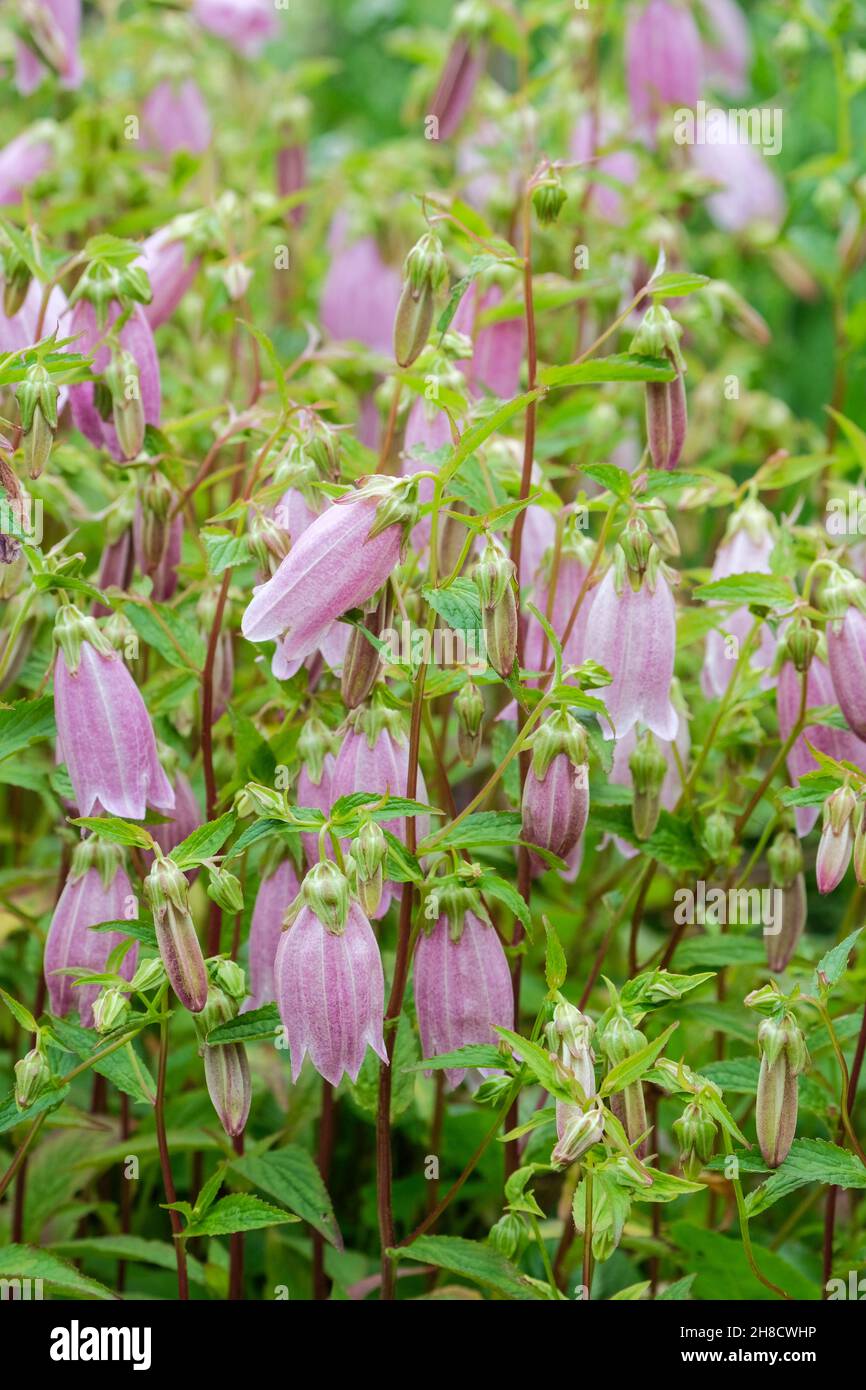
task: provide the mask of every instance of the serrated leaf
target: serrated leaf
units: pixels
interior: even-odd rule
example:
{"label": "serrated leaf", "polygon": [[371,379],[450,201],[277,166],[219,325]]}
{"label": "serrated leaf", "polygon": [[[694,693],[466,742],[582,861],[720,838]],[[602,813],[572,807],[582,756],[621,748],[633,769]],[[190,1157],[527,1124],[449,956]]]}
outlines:
{"label": "serrated leaf", "polygon": [[766,947],[761,936],[748,936],[726,933],[692,937],[681,942],[677,949],[674,959],[678,967],[703,966],[720,968],[732,964],[764,964],[766,960]]}
{"label": "serrated leaf", "polygon": [[[130,1235],[115,1234],[54,1242],[50,1249],[75,1257],[92,1254],[101,1257],[127,1262],[143,1263],[174,1272],[176,1268],[176,1253],[173,1247],[167,1242]],[[204,1287],[208,1281],[202,1264],[187,1253],[187,1270],[190,1282]]]}
{"label": "serrated leaf", "polygon": [[208,1033],[206,1041],[210,1045],[215,1045],[273,1039],[282,1026],[276,1003],[269,1003],[257,1009],[240,1014],[228,1021],[218,1025]]}
{"label": "serrated leaf", "polygon": [[622,500],[626,500],[631,495],[631,475],[615,465],[601,463],[599,464],[585,465],[582,471],[590,478]]}
{"label": "serrated leaf", "polygon": [[458,577],[448,587],[442,588],[425,587],[422,592],[426,601],[443,620],[457,633],[463,635],[467,645],[467,652],[471,651],[479,655],[483,652],[482,641],[483,620],[478,589],[471,579]]}
{"label": "serrated leaf", "polygon": [[866,1189],[866,1169],[856,1155],[828,1141],[820,1139],[799,1138],[794,1141],[786,1158],[767,1180],[746,1197],[746,1208],[750,1218],[765,1211],[776,1202],[796,1190],[813,1182],[848,1189]]}
{"label": "serrated leaf", "polygon": [[708,602],[736,605],[754,605],[771,609],[789,606],[793,603],[795,596],[788,581],[763,573],[742,573],[697,585],[694,591],[696,597]]}
{"label": "serrated leaf", "polygon": [[491,1068],[506,1070],[509,1060],[495,1045],[469,1044],[448,1053],[425,1059],[405,1069],[412,1071],[435,1070],[461,1070],[471,1068]]}
{"label": "serrated leaf", "polygon": [[678,1023],[673,1023],[666,1028],[660,1037],[648,1043],[641,1049],[612,1068],[604,1078],[598,1094],[604,1097],[615,1094],[638,1080],[651,1066],[664,1049],[668,1040],[677,1027]]}
{"label": "serrated leaf", "polygon": [[265,1202],[251,1194],[232,1194],[215,1203],[201,1217],[190,1222],[182,1233],[182,1238],[187,1239],[203,1236],[230,1235],[239,1232],[298,1222],[301,1218]]}
{"label": "serrated leaf", "polygon": [[152,849],[154,845],[153,838],[145,827],[134,824],[116,817],[79,817],[70,819],[68,823],[88,829],[97,837],[114,843],[148,849]]}
{"label": "serrated leaf", "polygon": [[818,962],[815,973],[814,989],[817,993],[822,988],[829,989],[839,982],[847,967],[849,956],[863,929],[862,927],[852,932],[842,941],[825,953]]}
{"label": "serrated leaf", "polygon": [[528,904],[512,883],[496,874],[486,871],[475,883],[480,892],[501,902],[521,923],[531,940],[533,933],[532,917]]}
{"label": "serrated leaf", "polygon": [[522,823],[522,816],[517,812],[487,811],[473,813],[453,827],[446,827],[444,833],[436,833],[419,845],[419,853],[423,854],[430,846],[429,840],[435,839],[436,848],[459,847],[470,849],[488,846],[513,846],[519,841]]}
{"label": "serrated leaf", "polygon": [[328,1192],[314,1160],[299,1144],[287,1144],[281,1148],[268,1151],[258,1156],[250,1155],[234,1160],[229,1167],[260,1190],[283,1204],[316,1229],[337,1249],[343,1249],[343,1241]]}
{"label": "serrated leaf", "polygon": [[544,924],[546,939],[545,978],[549,990],[553,992],[561,988],[567,976],[568,970],[566,957],[555,929],[546,916]]}
{"label": "serrated leaf", "polygon": [[[120,1090],[139,1103],[151,1106],[155,1103],[155,1086],[151,1092],[146,1089],[126,1050],[119,1049],[93,1065],[92,1070],[103,1076]],[[51,1030],[61,1045],[81,1060],[85,1060],[103,1048],[105,1040],[67,1017],[52,1019]],[[141,1061],[142,1073],[147,1077],[147,1066]]]}
{"label": "serrated leaf", "polygon": [[543,1297],[517,1268],[491,1247],[459,1237],[447,1236],[421,1236],[408,1246],[390,1249],[387,1253],[397,1260],[413,1260],[426,1264],[432,1264],[512,1299],[522,1301],[536,1300]]}
{"label": "serrated leaf", "polygon": [[238,537],[234,532],[218,528],[203,528],[200,534],[205,547],[209,572],[215,576],[219,576],[227,569],[249,563],[252,558],[246,533]]}
{"label": "serrated leaf", "polygon": [[136,919],[131,920],[121,919],[90,925],[89,930],[101,932],[118,932],[130,937],[143,944],[156,950],[157,946],[156,934],[152,922]]}
{"label": "serrated leaf", "polygon": [[171,851],[169,858],[180,868],[187,870],[218,854],[236,824],[236,814],[231,810],[218,818],[199,827]]}
{"label": "serrated leaf", "polygon": [[25,1031],[26,1033],[35,1034],[38,1028],[36,1020],[27,1008],[21,1004],[5,990],[0,987],[0,999],[12,1015]]}
{"label": "serrated leaf", "polygon": [[18,700],[6,709],[0,709],[0,760],[27,747],[33,742],[55,735],[54,705],[52,696],[44,696],[31,700]]}
{"label": "serrated leaf", "polygon": [[28,1106],[23,1110],[19,1109],[13,1094],[0,1101],[0,1133],[16,1128],[20,1124],[27,1124],[29,1120],[44,1111],[49,1111],[61,1105],[68,1095],[70,1088],[68,1084],[57,1084],[44,1091]]}
{"label": "serrated leaf", "polygon": [[49,1292],[55,1291],[77,1297],[109,1301],[119,1297],[102,1283],[81,1273],[72,1265],[46,1250],[20,1244],[9,1244],[0,1248],[0,1280],[26,1279],[43,1281]]}
{"label": "serrated leaf", "polygon": [[664,273],[650,281],[647,288],[652,292],[653,296],[660,296],[666,298],[677,298],[689,295],[701,289],[710,283],[709,277],[695,273],[671,270]]}
{"label": "serrated leaf", "polygon": [[[751,1270],[740,1239],[702,1228],[683,1220],[672,1225],[670,1236],[682,1253],[684,1265],[696,1271],[694,1295],[700,1299],[714,1299],[738,1302],[748,1300],[777,1301],[779,1296],[759,1281]],[[813,1300],[821,1297],[817,1280],[811,1279],[777,1253],[756,1243],[753,1236],[754,1258],[763,1275],[797,1300]]]}

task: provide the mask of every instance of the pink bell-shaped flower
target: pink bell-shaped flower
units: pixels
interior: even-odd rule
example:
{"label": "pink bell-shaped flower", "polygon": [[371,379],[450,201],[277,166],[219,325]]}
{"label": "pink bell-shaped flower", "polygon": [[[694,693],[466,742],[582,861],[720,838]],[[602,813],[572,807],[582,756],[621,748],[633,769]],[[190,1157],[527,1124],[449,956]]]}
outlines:
{"label": "pink bell-shaped flower", "polygon": [[591,170],[604,177],[593,178],[590,186],[589,203],[602,221],[620,226],[624,218],[623,192],[635,184],[638,174],[638,160],[632,149],[615,149],[608,153],[600,153],[610,146],[626,139],[613,118],[604,112],[598,117],[591,111],[587,111],[580,118],[572,133],[571,142],[571,157],[581,164],[591,164]]}
{"label": "pink bell-shaped flower", "polygon": [[375,239],[368,236],[350,243],[346,239],[344,222],[340,220],[332,229],[329,244],[332,258],[322,290],[319,316],[322,327],[334,339],[361,343],[373,351],[389,357],[392,351],[393,324],[402,289],[402,278],[399,270],[383,261]]}
{"label": "pink bell-shaped flower", "polygon": [[[532,756],[524,784],[522,800],[522,838],[564,859],[571,855],[585,828],[589,810],[589,791],[586,734],[581,726],[565,709],[561,709],[538,728],[529,740]],[[533,855],[533,870],[539,874],[548,867],[540,856]]]}
{"label": "pink bell-shaped flower", "polygon": [[[511,975],[503,946],[476,893],[458,885],[440,889],[434,885],[442,911],[432,926],[426,923],[420,933],[414,959],[413,991],[424,1058],[431,1058],[471,1044],[497,1044],[496,1027],[513,1028],[514,1007]],[[454,1089],[466,1077],[467,1068],[454,1068],[445,1072],[448,1089]]]}
{"label": "pink bell-shaped flower", "polygon": [[743,96],[747,87],[752,55],[750,34],[746,18],[736,0],[700,0],[705,20],[707,37],[703,44],[703,72],[709,85],[733,97]]}
{"label": "pink bell-shaped flower", "polygon": [[411,481],[376,477],[323,512],[298,540],[268,583],[258,587],[242,619],[242,632],[249,641],[264,641],[282,638],[281,649],[286,662],[304,658],[319,647],[331,624],[351,608],[361,605],[386,583],[399,562],[405,525],[413,520],[414,507],[410,499],[416,485]]}
{"label": "pink bell-shaped flower", "polygon": [[171,811],[176,803],[174,794],[158,758],[154,734],[146,706],[120,655],[113,649],[92,618],[86,618],[71,604],[60,609],[55,627],[54,701],[59,745],[71,779],[79,815],[88,816],[102,812],[128,819],[144,819],[148,805],[163,811]]}
{"label": "pink bell-shaped flower", "polygon": [[267,42],[279,32],[278,14],[272,0],[193,0],[193,15],[203,28],[228,42],[246,57],[256,57]]}
{"label": "pink bell-shaped flower", "polygon": [[[562,645],[564,667],[580,666],[585,654],[585,638],[593,597],[592,591],[587,587],[576,618],[564,643],[563,638],[588,573],[593,546],[581,533],[578,526],[567,524],[560,550],[558,561],[554,550],[549,551],[535,579],[533,601],[535,608],[546,618]],[[527,616],[524,643],[524,666],[527,671],[545,671],[552,665],[554,653],[540,622],[531,614]]]}
{"label": "pink bell-shaped flower", "polygon": [[255,1009],[276,999],[276,989],[274,981],[274,963],[283,928],[283,922],[287,911],[294,901],[299,891],[298,879],[292,861],[287,858],[282,860],[274,870],[261,880],[254,907],[250,929],[248,958],[251,998],[244,1004],[244,1011]]}
{"label": "pink bell-shaped flower", "polygon": [[[120,358],[117,365],[123,377],[114,396],[114,412],[106,420],[98,407],[93,382],[87,382],[70,387],[72,417],[77,428],[97,447],[106,448],[118,462],[135,456],[145,424],[158,425],[160,421],[161,391],[159,364],[151,329],[140,304],[135,304],[119,335]],[[82,298],[74,307],[69,333],[76,338],[75,350],[84,354],[93,353],[93,371],[97,376],[108,372],[113,364],[112,350],[103,340],[106,330],[99,327],[94,306]],[[120,436],[117,429],[123,412],[134,407],[137,419],[136,439],[130,444],[128,435]],[[113,324],[121,312],[118,304],[113,304],[108,315],[108,325]]]}
{"label": "pink bell-shaped flower", "polygon": [[[676,639],[675,604],[659,553],[642,519],[636,517],[628,526],[616,550],[615,560],[595,594],[586,630],[585,655],[605,667],[612,676],[612,684],[603,690],[604,700],[617,737],[622,737],[640,720],[660,739],[669,742],[677,736],[678,716],[670,698]],[[606,731],[607,738],[614,736],[613,731]]]}
{"label": "pink bell-shaped flower", "polygon": [[[772,515],[757,501],[749,500],[730,518],[724,538],[717,550],[711,573],[711,580],[718,580],[745,573],[770,573],[770,556],[775,540],[775,524]],[[707,634],[704,664],[701,675],[702,690],[708,698],[720,698],[727,690],[741,646],[753,626],[753,619],[746,606],[720,617],[719,625]],[[762,624],[757,642],[753,644],[750,667],[767,673],[775,653],[775,642],[772,633],[766,624]],[[771,681],[766,673],[762,679],[762,688],[769,688]]]}
{"label": "pink bell-shaped flower", "polygon": [[141,263],[146,271],[152,291],[151,301],[141,307],[153,332],[173,315],[183,297],[194,281],[199,265],[198,259],[189,256],[186,245],[173,226],[169,225],[156,231],[142,243]]}
{"label": "pink bell-shaped flower", "polygon": [[[83,974],[104,972],[109,955],[124,939],[122,932],[96,932],[90,928],[104,922],[130,919],[136,916],[136,896],[123,866],[121,847],[91,837],[81,843],[73,853],[71,868],[53,915],[45,944],[44,969],[51,1011],[60,1018],[77,1008],[82,1026],[93,1028],[93,1005],[100,991],[100,985],[75,986],[73,975],[54,973],[75,967]],[[133,945],[123,958],[117,972],[129,981],[135,970],[138,945]]]}
{"label": "pink bell-shaped flower", "polygon": [[850,727],[859,738],[866,739],[866,584],[835,565],[823,595],[823,605],[828,615],[826,634],[828,660],[837,701]]}
{"label": "pink bell-shaped flower", "polygon": [[22,191],[37,179],[53,163],[54,151],[52,143],[41,131],[39,126],[35,126],[15,137],[0,150],[0,206],[16,204],[21,201]]}
{"label": "pink bell-shaped flower", "polygon": [[345,1073],[355,1082],[369,1045],[384,1062],[389,1061],[383,1037],[384,981],[380,952],[370,924],[357,902],[350,898],[348,881],[330,860],[323,860],[309,871],[301,888],[300,905],[291,926],[281,935],[273,967],[277,1002],[291,1053],[292,1079],[297,1080],[306,1054],[322,1078],[337,1086]]}

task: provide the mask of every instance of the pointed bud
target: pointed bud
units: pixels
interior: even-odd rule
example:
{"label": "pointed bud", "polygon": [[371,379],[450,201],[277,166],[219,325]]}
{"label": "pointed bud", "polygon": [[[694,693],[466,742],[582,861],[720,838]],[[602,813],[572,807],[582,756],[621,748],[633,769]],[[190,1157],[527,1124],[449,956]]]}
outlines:
{"label": "pointed bud", "polygon": [[495,1224],[488,1234],[487,1241],[489,1245],[508,1260],[513,1260],[520,1248],[524,1237],[524,1226],[522,1217],[514,1212],[506,1212]]}
{"label": "pointed bud", "polygon": [[647,730],[641,737],[629,759],[629,769],[632,775],[633,791],[632,821],[637,837],[642,840],[650,837],[657,825],[661,809],[661,791],[668,768],[667,761],[651,731]]}
{"label": "pointed bud", "polygon": [[207,896],[226,912],[235,914],[243,910],[244,901],[240,882],[236,876],[229,871],[217,866],[209,868],[209,881],[207,887]]}
{"label": "pointed bud", "polygon": [[130,1011],[130,1004],[126,995],[117,987],[107,987],[102,989],[93,1004],[93,1025],[96,1031],[101,1034],[109,1033],[120,1027],[124,1019]]}
{"label": "pointed bud", "polygon": [[600,1046],[610,1062],[614,1066],[632,1056],[647,1044],[647,1038],[624,1014],[618,1014],[612,1018],[599,1038]]}
{"label": "pointed bud", "polygon": [[476,565],[473,577],[479,592],[484,623],[487,656],[495,671],[505,680],[511,675],[517,651],[518,619],[515,586],[515,565],[491,541],[487,546],[481,561]]}
{"label": "pointed bud", "polygon": [[130,992],[147,992],[162,986],[166,978],[166,973],[161,958],[155,957],[149,960],[142,961],[138,966],[130,982]]}
{"label": "pointed bud", "polygon": [[49,457],[57,425],[57,406],[59,391],[44,366],[39,361],[30,367],[24,380],[19,386],[16,393],[21,417],[25,460],[30,477],[35,478],[40,475]]}
{"label": "pointed bud", "polygon": [[335,935],[340,935],[344,932],[349,912],[349,883],[345,876],[331,860],[323,860],[310,869],[303,882],[301,889],[303,900],[326,929]]}
{"label": "pointed bud", "polygon": [[144,441],[146,423],[141,390],[141,378],[139,366],[132,354],[124,348],[114,353],[110,362],[104,373],[104,381],[110,393],[112,405],[112,418],[124,458],[128,460],[136,458],[140,452]]}
{"label": "pointed bud", "polygon": [[480,691],[473,681],[467,681],[455,697],[454,708],[457,719],[457,731],[458,749],[462,760],[469,768],[474,764],[481,746],[484,702]]}
{"label": "pointed bud", "polygon": [[833,891],[841,881],[847,870],[853,850],[855,813],[858,805],[854,794],[847,785],[842,785],[828,797],[823,808],[822,831],[816,858],[816,880],[819,892],[825,894]]}
{"label": "pointed bud", "polygon": [[688,1179],[695,1180],[712,1157],[717,1127],[715,1123],[706,1111],[698,1103],[691,1103],[686,1106],[681,1117],[673,1123],[673,1129],[680,1146],[680,1165]]}
{"label": "pointed bud", "polygon": [[415,361],[426,344],[432,322],[436,293],[447,277],[447,264],[438,237],[431,233],[426,233],[407,256],[404,268],[404,284],[395,317],[394,332],[394,355],[399,366],[408,367]]}
{"label": "pointed bud", "polygon": [[207,973],[203,956],[189,908],[189,887],[184,874],[172,860],[167,858],[157,848],[155,861],[144,883],[145,897],[152,910],[160,955],[175,994],[183,1006],[193,1013],[199,1013],[206,1005],[208,992]]}
{"label": "pointed bud", "polygon": [[563,206],[567,200],[567,195],[558,173],[552,172],[549,178],[535,187],[532,196],[533,204],[539,223],[544,226],[551,225],[556,222]]}
{"label": "pointed bud", "polygon": [[[379,650],[359,627],[352,627],[341,674],[341,693],[345,706],[350,710],[359,707],[369,695],[379,674],[382,659]],[[382,591],[374,608],[365,615],[363,625],[377,640],[391,625],[393,594],[389,583]]]}
{"label": "pointed bud", "polygon": [[14,1068],[15,1080],[14,1085],[15,1101],[19,1110],[27,1109],[51,1084],[52,1078],[50,1065],[37,1047],[16,1062]]}
{"label": "pointed bud", "polygon": [[[557,1104],[557,1127],[560,1132],[558,1141],[551,1154],[551,1163],[555,1166],[565,1166],[575,1161],[604,1137],[605,1108],[599,1099],[585,1109]],[[560,1124],[560,1111],[566,1112]]]}
{"label": "pointed bud", "polygon": [[706,820],[703,832],[703,842],[714,864],[727,864],[734,844],[734,828],[730,818],[721,812],[714,812]]}
{"label": "pointed bud", "polygon": [[785,648],[796,670],[801,673],[809,669],[819,641],[819,633],[805,615],[799,613],[792,620],[785,634],[784,641]]}

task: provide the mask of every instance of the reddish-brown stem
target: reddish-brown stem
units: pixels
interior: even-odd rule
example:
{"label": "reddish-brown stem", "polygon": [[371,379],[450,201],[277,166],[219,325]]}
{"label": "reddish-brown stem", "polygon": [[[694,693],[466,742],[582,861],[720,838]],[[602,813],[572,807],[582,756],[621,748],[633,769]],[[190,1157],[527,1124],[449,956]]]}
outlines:
{"label": "reddish-brown stem", "polygon": [[[330,1174],[335,1135],[336,1108],[333,1085],[326,1081],[322,1082],[322,1104],[319,1126],[317,1163],[323,1182],[327,1185]],[[313,1258],[313,1299],[319,1301],[327,1300],[329,1292],[329,1281],[324,1268],[324,1238],[319,1231],[313,1230],[312,1236]]]}
{"label": "reddish-brown stem", "polygon": [[[413,883],[405,882],[402,889],[396,956],[392,984],[385,1016],[385,1038],[388,1062],[380,1065],[376,1136],[377,1170],[377,1204],[382,1255],[382,1277],[380,1294],[381,1300],[392,1300],[395,1295],[395,1273],[393,1261],[385,1252],[395,1244],[392,1198],[391,1118],[392,1064],[398,1026],[409,970],[413,895]],[[414,800],[417,790],[420,735],[426,667],[422,663],[417,673],[411,714],[406,797]],[[411,855],[416,847],[416,830],[414,817],[407,817],[405,824],[406,845]]]}
{"label": "reddish-brown stem", "polygon": [[[244,1233],[240,1231],[231,1235],[230,1244],[229,1301],[239,1301],[243,1299],[244,1241]],[[235,1154],[243,1157],[244,1149],[244,1135],[242,1134],[233,1137],[232,1143]]]}
{"label": "reddish-brown stem", "polygon": [[[163,1184],[167,1203],[172,1206],[177,1199],[172,1172],[166,1132],[164,1113],[164,1103],[168,1046],[168,1023],[167,1019],[160,1024],[160,1041],[155,1112],[155,1122]],[[188,1301],[189,1294],[185,1243],[181,1237],[182,1225],[180,1214],[173,1209],[168,1212],[174,1240],[177,1268],[178,1296],[179,1300]]]}
{"label": "reddish-brown stem", "polygon": [[[823,1297],[827,1298],[827,1285],[832,1275],[832,1266],[836,1211],[839,1188],[829,1187],[826,1200],[823,1248]],[[848,1113],[852,1116],[861,1072],[866,1054],[866,1008],[865,1006],[857,1044],[849,1076],[847,1095]],[[841,1143],[844,1133],[844,1128],[840,1123],[837,1141]]]}

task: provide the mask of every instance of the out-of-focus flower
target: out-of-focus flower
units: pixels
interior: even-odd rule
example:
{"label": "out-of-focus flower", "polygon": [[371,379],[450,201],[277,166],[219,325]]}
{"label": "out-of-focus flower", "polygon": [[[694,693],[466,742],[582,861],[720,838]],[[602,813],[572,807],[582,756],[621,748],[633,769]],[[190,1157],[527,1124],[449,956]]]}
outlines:
{"label": "out-of-focus flower", "polygon": [[636,126],[646,135],[652,135],[657,119],[665,107],[694,107],[700,95],[702,76],[702,49],[699,32],[690,9],[676,0],[649,0],[642,8],[634,7],[630,13],[626,35],[627,82],[632,115]]}
{"label": "out-of-focus flower", "polygon": [[380,952],[370,924],[357,902],[350,899],[348,881],[330,861],[322,861],[308,872],[301,889],[301,905],[290,928],[281,935],[273,968],[277,1002],[289,1043],[293,1080],[297,1080],[306,1054],[322,1078],[337,1086],[345,1073],[355,1082],[368,1046],[385,1062],[389,1061],[383,1037],[384,981]]}
{"label": "out-of-focus flower", "polygon": [[702,45],[704,77],[710,85],[734,97],[742,96],[747,87],[752,54],[750,35],[746,18],[736,0],[700,0],[709,35]]}
{"label": "out-of-focus flower", "polygon": [[277,12],[272,0],[193,0],[193,14],[202,27],[233,45],[245,57],[254,57],[260,53],[266,42],[274,38],[280,30]]}
{"label": "out-of-focus flower", "polygon": [[781,1019],[765,1018],[758,1028],[758,1046],[761,1057],[756,1104],[756,1127],[758,1140],[765,1162],[772,1168],[778,1167],[788,1154],[796,1131],[798,1104],[798,1076],[808,1065],[809,1059],[802,1033],[793,1016],[788,1011]]}
{"label": "out-of-focus flower", "polygon": [[28,0],[21,10],[27,33],[27,41],[19,40],[16,46],[16,87],[22,95],[27,96],[39,86],[49,71],[56,73],[62,87],[72,90],[80,86],[84,75],[79,52],[79,42],[81,22],[81,0]]}
{"label": "out-of-focus flower", "polygon": [[154,734],[146,706],[127,668],[91,618],[85,618],[73,605],[61,607],[55,627],[55,642],[58,648],[54,668],[54,698],[59,745],[72,783],[79,814],[85,817],[103,812],[127,819],[144,819],[148,805],[165,812],[174,809],[174,794],[158,758]]}
{"label": "out-of-focus flower", "polygon": [[[593,546],[576,525],[566,525],[558,558],[555,549],[549,551],[534,583],[534,605],[550,624],[562,644],[564,666],[580,666],[585,654],[585,637],[593,596],[588,587],[584,592],[580,607],[567,639],[563,641],[565,632],[587,577]],[[553,651],[540,622],[530,614],[527,618],[524,642],[524,667],[530,671],[543,671],[553,662]]]}
{"label": "out-of-focus flower", "polygon": [[[775,541],[775,523],[771,514],[757,500],[750,500],[732,514],[723,539],[714,558],[711,579],[718,580],[745,573],[770,573],[770,557]],[[735,668],[740,649],[755,621],[746,606],[723,615],[718,625],[707,633],[704,664],[701,675],[702,690],[708,698],[720,698],[726,691]],[[775,641],[768,625],[762,624],[750,658],[750,669],[764,672],[762,689],[771,686],[769,671],[775,652]]]}
{"label": "out-of-focus flower", "polygon": [[828,660],[835,693],[840,707],[850,727],[859,738],[866,739],[866,584],[836,567],[823,593],[823,603],[828,615],[826,634]]}
{"label": "out-of-focus flower", "polygon": [[435,92],[430,105],[430,114],[438,120],[437,139],[448,139],[458,129],[471,103],[486,62],[486,43],[484,37],[487,26],[487,16],[483,7],[471,1],[457,6],[455,12],[455,33]]}
{"label": "out-of-focus flower", "polygon": [[729,137],[725,142],[706,144],[695,143],[691,148],[691,158],[697,170],[718,185],[718,191],[710,193],[706,199],[707,212],[719,228],[732,233],[761,226],[776,230],[785,218],[785,199],[781,184],[758,147]]}
{"label": "out-of-focus flower", "polygon": [[198,156],[208,150],[212,137],[211,119],[204,96],[194,79],[188,78],[176,85],[169,79],[159,82],[151,91],[143,104],[141,142],[143,149],[156,148],[169,157],[183,150]]}
{"label": "out-of-focus flower", "polygon": [[347,244],[339,223],[328,240],[333,256],[320,296],[320,324],[330,336],[339,340],[360,342],[375,352],[390,356],[394,319],[402,290],[402,280],[398,270],[384,262],[374,238],[367,236]]}
{"label": "out-of-focus flower", "polygon": [[784,971],[794,954],[805,927],[807,912],[807,899],[805,879],[803,871],[803,855],[797,837],[788,830],[776,836],[767,853],[767,859],[772,884],[781,894],[781,920],[777,923],[779,931],[764,933],[769,968],[776,973]]}
{"label": "out-of-focus flower", "polygon": [[[76,1007],[84,1027],[94,1027],[93,1006],[101,987],[95,984],[76,987],[73,975],[54,973],[77,967],[81,975],[104,972],[108,957],[124,938],[122,931],[99,932],[91,929],[102,922],[122,921],[134,914],[135,895],[125,870],[120,847],[91,837],[79,845],[73,854],[71,867],[53,915],[45,944],[44,971],[52,1013],[62,1018]],[[123,958],[117,972],[129,981],[134,975],[138,945],[133,945]]]}
{"label": "out-of-focus flower", "polygon": [[14,138],[0,150],[0,205],[18,204],[21,200],[23,190],[36,180],[53,163],[54,151],[51,141],[35,126]]}
{"label": "out-of-focus flower", "polygon": [[586,111],[579,119],[571,136],[571,158],[581,163],[590,165],[590,171],[604,176],[596,181],[592,177],[589,203],[603,221],[617,225],[623,222],[623,190],[634,186],[638,172],[638,162],[633,150],[616,148],[596,159],[597,154],[624,137],[615,120],[605,112],[597,119],[591,111]]}
{"label": "out-of-focus flower", "polygon": [[[420,933],[414,961],[414,996],[424,1057],[448,1053],[470,1044],[497,1044],[496,1026],[513,1028],[513,994],[511,977],[503,946],[476,894],[467,889],[456,887],[437,891],[441,911],[435,922]],[[447,1089],[453,1089],[467,1076],[465,1067],[446,1070]]]}
{"label": "out-of-focus flower", "polygon": [[856,797],[847,785],[843,785],[831,794],[824,803],[822,829],[815,865],[817,888],[822,895],[832,892],[842,880],[850,863],[854,845],[857,815],[862,816],[862,808],[858,808]]}
{"label": "out-of-focus flower", "polygon": [[141,262],[148,276],[152,292],[151,302],[141,307],[150,326],[154,331],[171,317],[194,280],[199,266],[198,258],[189,256],[185,243],[177,234],[175,229],[170,225],[155,232],[142,243]]}
{"label": "out-of-focus flower", "polygon": [[485,390],[502,399],[510,399],[519,393],[521,367],[524,349],[524,324],[521,315],[484,322],[484,315],[496,309],[503,299],[501,286],[493,285],[481,295],[474,285],[462,300],[452,325],[455,331],[463,332],[473,339],[473,351],[470,359],[459,364],[474,395],[481,396]]}

